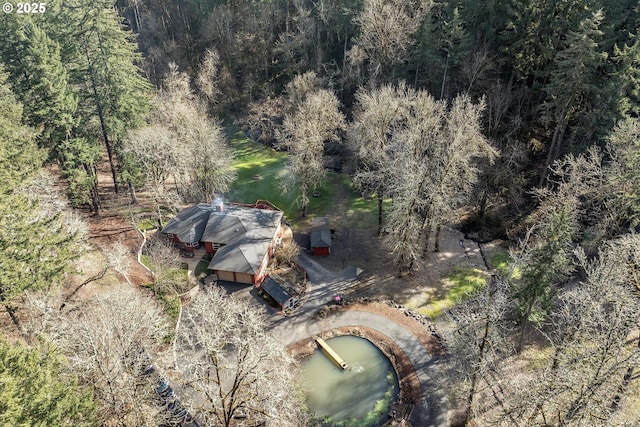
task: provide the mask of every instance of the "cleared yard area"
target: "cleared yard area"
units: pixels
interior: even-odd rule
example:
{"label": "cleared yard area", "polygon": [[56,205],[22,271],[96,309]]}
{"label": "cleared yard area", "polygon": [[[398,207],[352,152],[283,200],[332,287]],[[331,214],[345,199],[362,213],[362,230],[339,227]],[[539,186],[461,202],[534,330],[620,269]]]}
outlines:
{"label": "cleared yard area", "polygon": [[476,268],[462,267],[456,267],[443,278],[441,287],[437,290],[436,294],[430,297],[431,302],[427,305],[418,309],[419,312],[433,319],[439,316],[443,311],[452,307],[457,303],[471,296],[485,286],[489,277],[487,272]]}
{"label": "cleared yard area", "polygon": [[272,149],[247,138],[243,133],[239,132],[230,138],[230,145],[233,150],[235,158],[234,167],[237,173],[237,178],[226,198],[230,201],[245,203],[252,203],[259,199],[268,200],[285,211],[288,218],[293,214],[293,197],[283,194],[279,179],[286,166],[286,154]]}
{"label": "cleared yard area", "polygon": [[[234,166],[238,176],[226,198],[230,201],[248,203],[252,203],[259,199],[268,200],[283,210],[289,222],[299,226],[308,224],[308,219],[301,219],[298,203],[299,193],[297,189],[289,193],[284,193],[282,180],[285,175],[287,155],[285,152],[280,152],[249,139],[239,131],[230,140],[230,145],[234,152],[235,158]],[[366,199],[353,189],[351,177],[343,173],[327,172],[326,182],[317,188],[318,197],[310,197],[308,217],[319,216],[329,216],[332,220],[332,227],[372,228],[377,226],[377,202],[375,198]]]}

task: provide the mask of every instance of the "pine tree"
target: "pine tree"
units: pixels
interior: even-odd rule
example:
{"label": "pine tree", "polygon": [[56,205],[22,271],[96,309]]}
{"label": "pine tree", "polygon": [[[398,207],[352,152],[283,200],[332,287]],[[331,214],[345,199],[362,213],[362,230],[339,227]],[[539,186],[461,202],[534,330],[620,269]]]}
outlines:
{"label": "pine tree", "polygon": [[573,194],[567,194],[562,191],[553,192],[541,190],[539,195],[544,199],[535,214],[536,222],[529,230],[521,248],[521,279],[516,281],[512,284],[514,295],[519,311],[521,330],[518,346],[521,350],[527,323],[529,322],[537,326],[542,325],[551,311],[553,298],[555,294],[555,286],[561,281],[569,277],[573,269],[573,257],[574,240],[579,230],[578,223],[578,200]]}
{"label": "pine tree", "polygon": [[3,64],[0,63],[0,164],[0,195],[10,195],[14,188],[32,174],[41,166],[43,159],[43,153],[34,145],[35,132],[30,128],[22,124],[23,108],[11,90],[8,83],[9,77],[4,71]]}
{"label": "pine tree", "polygon": [[565,133],[571,121],[577,116],[589,110],[590,106],[596,101],[600,92],[600,83],[598,73],[603,66],[607,56],[606,52],[601,51],[598,44],[604,34],[599,28],[603,18],[601,9],[582,21],[578,32],[569,32],[564,48],[555,55],[553,70],[550,75],[550,82],[544,89],[549,98],[544,105],[547,118],[554,126],[553,136],[550,142],[542,179],[546,178],[547,168],[560,153]]}
{"label": "pine tree", "polygon": [[78,0],[54,3],[51,5],[52,13],[48,15],[48,28],[52,38],[59,41],[62,47],[62,58],[69,67],[69,75],[79,100],[77,113],[81,126],[75,129],[75,137],[95,137],[100,136],[104,143],[110,163],[115,190],[118,191],[117,165],[116,160],[120,150],[121,139],[129,129],[140,126],[150,107],[150,86],[137,65],[141,58],[137,50],[137,44],[132,34],[123,29],[122,22],[111,2],[107,0],[98,0],[88,3]]}
{"label": "pine tree", "polygon": [[56,144],[65,138],[73,126],[76,101],[68,84],[68,75],[61,59],[59,44],[50,38],[43,29],[26,16],[20,18],[16,15],[7,15],[6,35],[0,42],[0,57],[5,62],[13,91],[24,106],[23,112],[26,123],[38,132],[38,140],[41,146],[46,146],[51,149],[55,148]]}
{"label": "pine tree", "polygon": [[14,317],[15,301],[27,289],[38,289],[59,284],[69,266],[69,261],[76,256],[75,233],[67,228],[62,220],[60,212],[48,212],[47,207],[40,204],[37,193],[29,188],[35,173],[42,165],[44,159],[43,152],[36,147],[34,132],[22,124],[22,108],[8,88],[6,75],[0,74],[0,272],[0,305],[4,306],[16,324],[18,319]]}
{"label": "pine tree", "polygon": [[79,390],[76,380],[63,374],[65,369],[60,358],[52,349],[45,347],[28,348],[20,344],[11,345],[0,338],[0,403],[0,425],[27,426],[96,426],[95,407],[91,393]]}

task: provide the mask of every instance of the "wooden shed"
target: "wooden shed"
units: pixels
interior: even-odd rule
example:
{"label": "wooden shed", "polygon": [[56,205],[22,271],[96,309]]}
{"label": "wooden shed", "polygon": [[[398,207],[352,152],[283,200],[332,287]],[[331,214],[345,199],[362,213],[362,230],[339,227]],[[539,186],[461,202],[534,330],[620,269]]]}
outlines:
{"label": "wooden shed", "polygon": [[269,276],[264,280],[260,286],[262,290],[263,290],[277,302],[281,310],[293,309],[298,303],[299,299],[297,296],[293,295],[287,291],[284,287],[273,278]]}
{"label": "wooden shed", "polygon": [[329,218],[325,217],[317,217],[312,219],[311,246],[311,253],[315,256],[326,256],[330,255],[331,245],[331,234]]}

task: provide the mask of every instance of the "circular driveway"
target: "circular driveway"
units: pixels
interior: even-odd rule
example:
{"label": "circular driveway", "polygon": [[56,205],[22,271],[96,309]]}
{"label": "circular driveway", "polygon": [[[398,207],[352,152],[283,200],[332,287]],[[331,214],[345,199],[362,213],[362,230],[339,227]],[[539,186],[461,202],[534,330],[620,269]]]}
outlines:
{"label": "circular driveway", "polygon": [[383,316],[369,312],[350,310],[336,312],[321,320],[314,319],[314,314],[327,304],[334,295],[343,291],[352,284],[358,273],[357,269],[349,268],[337,274],[327,270],[305,255],[301,255],[298,260],[299,265],[307,271],[311,284],[308,294],[302,304],[292,315],[287,317],[271,316],[272,331],[276,339],[287,346],[304,339],[315,336],[322,332],[335,328],[363,326],[374,330],[386,336],[401,348],[411,362],[420,382],[422,398],[411,414],[410,421],[415,426],[447,426],[447,401],[445,395],[434,382],[437,364],[416,336],[398,323]]}

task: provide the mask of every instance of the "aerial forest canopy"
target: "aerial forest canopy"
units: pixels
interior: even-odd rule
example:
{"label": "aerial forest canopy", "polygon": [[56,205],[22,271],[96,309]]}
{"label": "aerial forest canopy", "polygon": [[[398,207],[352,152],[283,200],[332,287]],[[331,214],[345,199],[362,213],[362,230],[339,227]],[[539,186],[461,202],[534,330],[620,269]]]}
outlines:
{"label": "aerial forest canopy", "polygon": [[[295,77],[313,70],[320,86],[336,94],[348,119],[357,108],[359,90],[401,84],[430,94],[438,101],[449,102],[462,95],[484,103],[479,126],[499,154],[494,166],[482,172],[473,199],[481,226],[491,222],[498,209],[519,210],[529,199],[528,189],[548,184],[551,165],[565,154],[578,155],[592,146],[604,147],[616,123],[638,113],[638,6],[632,1],[599,2],[580,0],[561,2],[525,1],[452,2],[420,0],[304,1],[125,1],[51,2],[44,14],[8,14],[2,18],[7,33],[0,43],[0,56],[13,91],[24,107],[23,121],[37,131],[37,143],[48,150],[50,159],[58,162],[69,184],[68,192],[75,206],[88,204],[97,212],[101,204],[96,189],[95,167],[104,152],[109,159],[115,191],[140,186],[140,165],[126,145],[127,133],[146,124],[149,133],[161,110],[172,102],[167,77],[176,72],[187,73],[187,84],[211,116],[231,121],[257,139],[272,144],[287,112],[280,100]],[[184,193],[217,190],[206,176],[204,182],[186,180]],[[154,103],[153,86],[164,90]],[[228,187],[228,178],[221,177],[221,191]]]}
{"label": "aerial forest canopy", "polygon": [[[500,238],[511,243],[509,268],[494,272],[488,287],[455,306],[444,316],[457,332],[448,339],[449,351],[457,357],[447,378],[456,384],[466,424],[479,414],[478,395],[501,394],[499,424],[524,419],[544,425],[625,425],[624,397],[633,392],[640,356],[638,327],[640,188],[640,6],[637,0],[457,0],[49,0],[37,14],[3,13],[0,43],[0,303],[26,345],[0,339],[0,355],[10,368],[0,374],[11,386],[5,393],[12,399],[20,393],[16,379],[28,371],[38,378],[18,399],[39,398],[39,383],[63,397],[77,389],[75,407],[47,400],[52,412],[41,423],[154,425],[162,416],[142,388],[126,389],[147,377],[131,369],[130,350],[141,342],[154,351],[169,341],[192,339],[185,331],[165,333],[164,315],[126,305],[141,296],[116,291],[76,312],[63,310],[69,300],[41,303],[38,328],[20,319],[40,294],[55,295],[71,274],[83,270],[74,264],[87,250],[87,232],[77,213],[99,217],[107,201],[99,182],[100,169],[108,170],[109,193],[126,195],[129,208],[137,205],[139,192],[150,201],[157,228],[183,205],[204,202],[230,191],[238,175],[229,138],[239,132],[258,143],[287,153],[277,190],[297,198],[301,221],[305,221],[315,189],[326,181],[328,159],[362,197],[375,203],[376,233],[397,276],[412,275],[433,251],[439,251],[441,230],[453,225],[478,241]],[[550,367],[530,367],[538,379],[524,378],[517,384],[499,378],[506,360],[522,352],[527,333],[535,329],[543,334]],[[118,360],[101,360],[71,334],[102,336],[125,330],[136,312],[136,332],[110,351]],[[78,285],[72,293],[111,268],[130,282],[120,258],[128,249],[113,247],[100,261],[100,272]],[[100,323],[113,304],[123,310],[112,324]],[[31,408],[13,406],[8,416],[30,417]],[[63,329],[66,321],[77,327],[56,335],[50,325]],[[113,382],[129,397],[111,395]],[[232,417],[211,413],[231,425]],[[155,294],[163,275],[156,271]]]}

